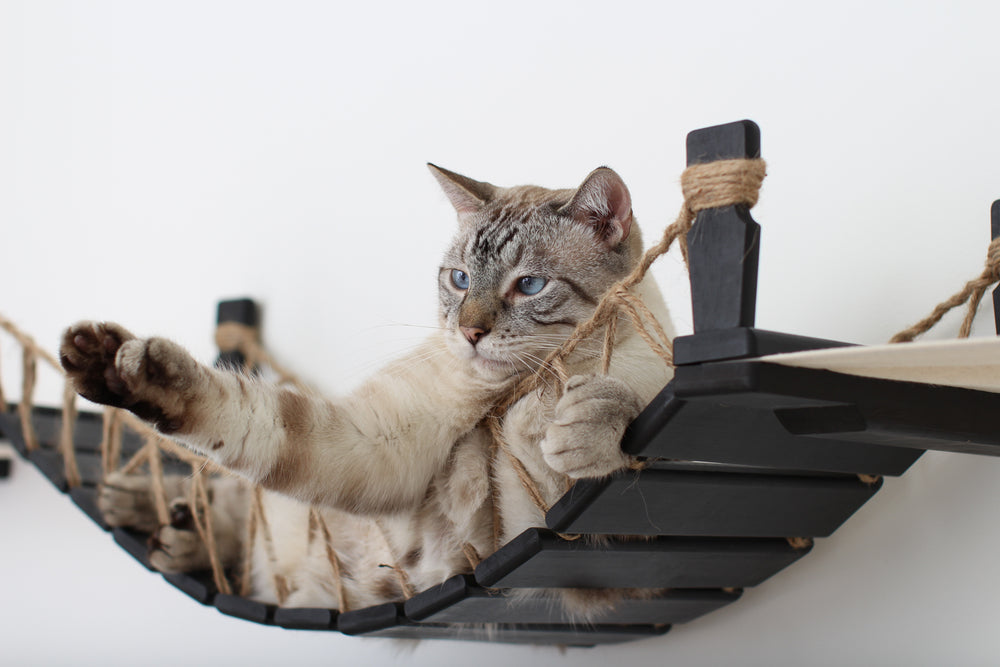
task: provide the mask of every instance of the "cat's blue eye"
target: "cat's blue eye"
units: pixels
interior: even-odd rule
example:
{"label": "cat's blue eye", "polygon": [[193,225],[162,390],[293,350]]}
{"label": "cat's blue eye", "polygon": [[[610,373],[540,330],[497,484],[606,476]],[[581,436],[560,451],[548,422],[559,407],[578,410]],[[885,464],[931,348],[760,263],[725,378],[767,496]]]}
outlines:
{"label": "cat's blue eye", "polygon": [[544,288],[548,281],[546,278],[531,276],[526,276],[519,279],[517,283],[518,290],[523,294],[531,296],[539,293]]}
{"label": "cat's blue eye", "polygon": [[454,268],[451,272],[451,279],[454,286],[458,289],[463,291],[469,289],[470,280],[468,275],[464,272]]}

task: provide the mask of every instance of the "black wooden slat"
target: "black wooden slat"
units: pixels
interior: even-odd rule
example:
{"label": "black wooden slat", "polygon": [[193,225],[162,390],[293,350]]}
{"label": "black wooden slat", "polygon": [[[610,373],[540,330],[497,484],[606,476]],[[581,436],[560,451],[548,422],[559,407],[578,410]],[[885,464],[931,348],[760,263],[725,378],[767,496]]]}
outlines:
{"label": "black wooden slat", "polygon": [[83,485],[69,490],[69,494],[74,504],[99,526],[104,530],[110,530],[110,526],[104,521],[103,516],[97,505],[97,496],[98,492],[96,487],[88,485]]}
{"label": "black wooden slat", "polygon": [[196,572],[194,573],[184,573],[164,574],[163,578],[169,583],[203,605],[212,605],[217,591],[210,572]]}
{"label": "black wooden slat", "polygon": [[115,542],[119,544],[122,548],[145,567],[150,570],[154,570],[151,565],[148,558],[148,534],[127,528],[119,527],[115,527],[112,532]]}
{"label": "black wooden slat", "polygon": [[676,337],[673,342],[674,359],[675,365],[685,365],[730,359],[755,357],[773,354],[851,346],[847,343],[746,327],[733,327],[733,328],[702,331],[692,335]]}
{"label": "black wooden slat", "polygon": [[406,619],[399,604],[389,603],[342,613],[338,619],[338,629],[344,634],[361,636],[412,639],[452,639],[468,641],[487,641],[501,643],[557,645],[570,646],[592,646],[598,644],[617,643],[661,635],[669,630],[669,626],[633,625],[608,625],[576,626],[537,624],[499,624],[488,627],[427,623],[415,623]]}
{"label": "black wooden slat", "polygon": [[308,630],[336,630],[338,614],[336,610],[321,608],[279,608],[274,611],[274,624],[287,629]]}
{"label": "black wooden slat", "polygon": [[[562,609],[559,599],[548,594],[485,589],[475,584],[471,575],[456,575],[438,586],[425,590],[406,601],[404,611],[407,618],[412,621],[438,623],[517,623],[567,625],[580,624],[581,619],[568,617]],[[733,602],[740,597],[741,592],[728,592],[720,590],[690,590],[673,589],[642,599],[626,594],[610,608],[589,619],[591,623],[623,625],[658,625],[683,623]]]}
{"label": "black wooden slat", "polygon": [[756,537],[812,537],[829,535],[877,491],[881,482],[869,485],[855,479],[728,473],[673,472],[653,469],[635,473],[625,473],[601,480],[579,480],[550,510],[546,518],[549,528],[566,533]]}
{"label": "black wooden slat", "polygon": [[0,413],[0,431],[3,435],[13,446],[17,452],[23,456],[26,456],[26,447],[16,406],[12,404],[8,404],[6,411]]}
{"label": "black wooden slat", "polygon": [[786,539],[763,538],[718,538],[664,537],[628,540],[610,537],[597,546],[586,539],[566,540],[549,530],[535,528],[527,530],[481,562],[474,573],[479,586],[491,588],[537,588],[560,587],[603,588],[744,588],[756,585],[803,556],[809,549],[793,549]]}
{"label": "black wooden slat", "polygon": [[[968,389],[859,377],[822,370],[788,367],[756,361],[737,361],[724,363],[677,367],[673,385],[676,396],[683,400],[707,400],[748,407],[773,409],[783,425],[797,435],[903,447],[1000,456],[1000,394]],[[844,405],[856,407],[855,419],[845,418]]]}
{"label": "black wooden slat", "polygon": [[630,454],[643,457],[716,462],[786,470],[869,474],[874,475],[901,475],[921,455],[921,451],[847,441],[821,439],[791,434],[771,410],[721,404],[707,400],[685,401],[675,397],[672,382],[652,401],[627,430],[622,443],[623,449]]}
{"label": "black wooden slat", "polygon": [[260,624],[272,625],[276,607],[236,595],[216,594],[212,603],[221,613],[238,618]]}

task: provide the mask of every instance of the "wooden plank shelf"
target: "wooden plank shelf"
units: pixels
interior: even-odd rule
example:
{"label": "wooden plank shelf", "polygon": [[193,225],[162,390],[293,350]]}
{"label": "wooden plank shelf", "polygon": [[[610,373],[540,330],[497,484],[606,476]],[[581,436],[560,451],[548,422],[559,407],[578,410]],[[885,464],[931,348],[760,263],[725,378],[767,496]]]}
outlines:
{"label": "wooden plank shelf", "polygon": [[771,410],[728,404],[722,399],[682,400],[676,396],[672,381],[664,389],[631,424],[622,442],[623,451],[638,457],[715,462],[781,470],[897,476],[903,474],[923,451],[827,438],[820,439],[791,433]]}
{"label": "wooden plank shelf", "polygon": [[259,602],[237,595],[220,593],[214,596],[213,604],[223,614],[263,625],[273,625],[276,606]]}
{"label": "wooden plank shelf", "polygon": [[486,588],[546,588],[569,587],[592,588],[715,588],[740,589],[755,586],[805,555],[811,547],[795,548],[785,539],[774,538],[668,537],[644,538],[603,538],[598,545],[585,538],[565,539],[549,529],[533,528],[525,531],[482,561],[474,571],[477,584]]}
{"label": "wooden plank shelf", "polygon": [[638,472],[625,472],[603,479],[579,480],[549,511],[545,519],[549,528],[562,533],[742,537],[809,537],[828,536],[880,489],[881,481],[866,485],[857,478],[778,475],[750,473],[675,471],[651,469]]}
{"label": "wooden plank shelf", "polygon": [[[560,606],[559,600],[542,592],[531,595],[508,590],[488,589],[478,586],[471,575],[456,575],[439,585],[419,593],[405,602],[403,611],[409,620],[419,622],[469,624],[494,623],[513,623],[569,625],[580,624],[580,620],[567,616]],[[672,625],[687,622],[736,601],[743,592],[738,590],[727,591],[708,589],[669,589],[644,598],[625,596],[610,609],[590,619],[590,623],[621,625]]]}
{"label": "wooden plank shelf", "polygon": [[415,623],[406,618],[401,603],[389,603],[343,613],[338,617],[338,629],[344,634],[357,636],[411,639],[452,639],[468,641],[487,641],[497,643],[528,644],[553,644],[565,646],[580,647],[618,643],[662,635],[670,629],[670,625],[605,625],[577,626],[519,623],[515,624],[498,623],[489,626],[423,623]]}
{"label": "wooden plank shelf", "polygon": [[1000,394],[976,390],[852,376],[823,370],[788,367],[756,361],[732,361],[721,363],[677,367],[672,389],[678,398],[689,401],[722,401],[731,405],[773,410],[781,425],[792,434],[817,438],[924,450],[928,449],[993,456],[1000,455]]}

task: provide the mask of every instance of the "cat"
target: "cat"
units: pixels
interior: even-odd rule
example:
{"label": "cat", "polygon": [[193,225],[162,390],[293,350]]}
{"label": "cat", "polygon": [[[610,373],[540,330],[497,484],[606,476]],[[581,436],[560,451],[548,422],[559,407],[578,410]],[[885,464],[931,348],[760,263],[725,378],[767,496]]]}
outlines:
{"label": "cat", "polygon": [[[552,190],[534,186],[499,187],[428,165],[457,214],[459,227],[438,271],[439,327],[416,351],[385,367],[348,396],[332,399],[199,364],[180,345],[161,338],[138,338],[116,323],[81,322],[64,332],[59,358],[79,394],[92,401],[129,410],[163,433],[263,489],[264,514],[273,539],[269,554],[259,535],[253,545],[243,545],[252,493],[245,484],[224,476],[210,482],[215,542],[225,566],[236,566],[242,548],[252,548],[252,598],[285,606],[351,609],[399,599],[471,570],[476,558],[495,550],[493,518],[499,516],[499,545],[545,520],[507,455],[494,453],[485,417],[519,380],[539,370],[544,358],[592,314],[605,291],[635,268],[643,250],[626,183],[607,166],[594,170],[577,189]],[[609,373],[601,373],[602,332],[582,342],[566,363],[569,379],[561,396],[546,382],[510,407],[503,422],[503,438],[549,505],[562,495],[572,479],[608,476],[630,464],[619,443],[626,426],[669,380],[671,371],[624,321],[617,331]],[[188,480],[170,476],[165,482],[175,521],[158,526],[144,476],[114,473],[106,479],[98,501],[107,522],[154,531],[150,557],[155,568],[168,572],[207,568],[209,554],[184,512]],[[573,618],[593,619],[608,596],[593,591],[553,591]],[[664,301],[651,277],[634,288],[672,338],[673,331]],[[326,543],[334,547],[336,564],[327,557]]]}

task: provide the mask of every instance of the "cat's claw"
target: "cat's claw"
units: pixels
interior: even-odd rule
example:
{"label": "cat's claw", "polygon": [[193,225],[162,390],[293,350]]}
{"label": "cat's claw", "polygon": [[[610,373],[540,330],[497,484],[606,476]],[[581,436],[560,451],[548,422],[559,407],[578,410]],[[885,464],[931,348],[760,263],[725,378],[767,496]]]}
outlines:
{"label": "cat's claw", "polygon": [[554,470],[572,478],[601,477],[614,473],[627,465],[630,459],[620,448],[621,439],[626,427],[638,414],[642,407],[637,395],[622,381],[604,375],[578,375],[570,378],[566,385],[564,394],[556,405],[555,417],[541,442],[542,453],[547,464]]}

